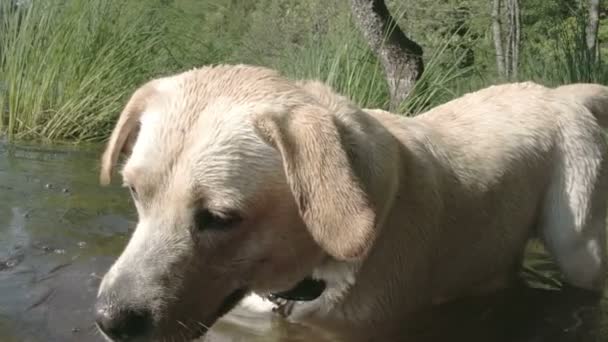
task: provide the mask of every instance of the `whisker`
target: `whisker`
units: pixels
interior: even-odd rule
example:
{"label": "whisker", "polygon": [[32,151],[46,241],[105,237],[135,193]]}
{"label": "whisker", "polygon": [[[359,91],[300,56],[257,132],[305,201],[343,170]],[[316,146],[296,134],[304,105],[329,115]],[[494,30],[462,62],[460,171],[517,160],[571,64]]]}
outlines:
{"label": "whisker", "polygon": [[207,326],[201,322],[200,321],[196,321],[197,324],[208,330],[210,330],[210,327]]}
{"label": "whisker", "polygon": [[176,320],[177,323],[183,327],[189,330],[191,329],[184,323],[179,320]]}

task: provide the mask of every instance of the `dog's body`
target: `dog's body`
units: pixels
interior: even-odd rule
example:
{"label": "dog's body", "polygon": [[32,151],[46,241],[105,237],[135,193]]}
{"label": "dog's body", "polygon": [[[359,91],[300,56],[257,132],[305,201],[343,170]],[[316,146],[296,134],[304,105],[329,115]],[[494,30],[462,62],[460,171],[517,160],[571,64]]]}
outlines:
{"label": "dog's body", "polygon": [[[202,69],[151,82],[134,95],[121,117],[105,152],[102,176],[105,182],[121,151],[131,154],[123,172],[127,184],[136,188],[140,223],[125,251],[104,279],[100,291],[100,326],[107,334],[122,306],[148,319],[149,330],[128,333],[128,337],[166,337],[184,333],[172,322],[191,318],[207,327],[249,291],[264,293],[286,290],[308,275],[325,280],[328,288],[317,300],[295,304],[290,317],[336,331],[365,332],[399,330],[404,326],[403,318],[421,308],[463,296],[484,293],[508,286],[519,266],[525,244],[533,233],[541,236],[571,285],[599,292],[604,284],[608,181],[607,146],[600,125],[608,119],[608,88],[595,85],[574,85],[551,90],[531,83],[496,86],[468,95],[410,119],[378,110],[361,110],[318,82],[291,82],[264,68],[222,66]],[[138,279],[141,294],[132,292],[132,279]],[[231,220],[233,211],[240,213],[236,224]],[[214,227],[212,233],[199,227],[208,225]],[[182,322],[190,331],[193,325]]]}
{"label": "dog's body", "polygon": [[[596,111],[598,117],[604,120],[608,117],[608,88],[592,85],[566,86],[553,91],[531,82],[491,87],[452,101],[414,118],[404,118],[382,110],[364,109],[387,129],[402,145],[396,193],[386,195],[400,200],[394,202],[372,251],[354,277],[349,270],[331,271],[326,275],[320,272],[318,277],[328,279],[342,273],[341,283],[351,278],[355,284],[339,302],[330,297],[313,302],[295,303],[290,318],[306,320],[311,311],[316,324],[326,325],[336,315],[349,324],[364,326],[374,320],[382,329],[398,326],[401,319],[413,310],[467,295],[483,294],[510,285],[520,265],[524,247],[531,235],[540,235],[555,258],[571,285],[601,291],[605,269],[605,238],[607,197],[606,145],[593,116],[581,103]],[[320,98],[332,91],[317,82],[303,85]],[[333,109],[338,112],[347,106],[341,103]],[[349,298],[355,298],[357,305],[352,305]]]}

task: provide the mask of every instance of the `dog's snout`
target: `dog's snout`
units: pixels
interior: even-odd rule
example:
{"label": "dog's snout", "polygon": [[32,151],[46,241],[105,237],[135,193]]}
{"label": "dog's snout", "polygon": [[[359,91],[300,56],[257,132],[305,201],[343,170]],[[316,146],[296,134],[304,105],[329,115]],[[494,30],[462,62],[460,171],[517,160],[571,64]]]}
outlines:
{"label": "dog's snout", "polygon": [[97,305],[96,312],[96,322],[101,331],[113,340],[118,341],[127,340],[144,337],[151,328],[152,318],[150,312],[144,309],[134,309],[106,304]]}

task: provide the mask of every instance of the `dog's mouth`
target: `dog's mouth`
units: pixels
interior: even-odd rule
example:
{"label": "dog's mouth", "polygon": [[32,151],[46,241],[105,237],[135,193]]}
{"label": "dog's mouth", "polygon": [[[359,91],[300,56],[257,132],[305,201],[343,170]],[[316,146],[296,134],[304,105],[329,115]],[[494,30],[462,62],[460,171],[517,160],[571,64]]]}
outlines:
{"label": "dog's mouth", "polygon": [[325,281],[320,279],[314,279],[311,277],[306,277],[297,284],[292,288],[286,291],[279,292],[270,294],[268,297],[272,300],[278,298],[291,301],[311,301],[316,299],[322,295],[325,290],[327,285]]}
{"label": "dog's mouth", "polygon": [[209,330],[210,326],[226,314],[236,306],[244,297],[249,291],[244,288],[239,288],[228,295],[222,302],[210,321],[207,325],[202,325],[198,326],[196,331],[193,331],[193,336],[190,338],[194,339],[202,337]]}
{"label": "dog's mouth", "polygon": [[244,288],[241,288],[234,291],[226,297],[220,306],[215,316],[216,320],[220,318],[226,314],[236,306],[245,296],[248,292],[248,290]]}
{"label": "dog's mouth", "polygon": [[[306,277],[289,290],[275,293],[268,295],[268,299],[275,300],[278,298],[290,301],[311,301],[316,299],[322,295],[326,288],[326,282],[323,280]],[[203,328],[196,330],[196,336],[192,336],[192,338],[198,338],[204,335],[208,331],[208,327],[216,321],[225,315],[237,305],[245,296],[250,291],[244,288],[239,288],[231,293],[224,299],[216,312],[213,316],[213,321]]]}

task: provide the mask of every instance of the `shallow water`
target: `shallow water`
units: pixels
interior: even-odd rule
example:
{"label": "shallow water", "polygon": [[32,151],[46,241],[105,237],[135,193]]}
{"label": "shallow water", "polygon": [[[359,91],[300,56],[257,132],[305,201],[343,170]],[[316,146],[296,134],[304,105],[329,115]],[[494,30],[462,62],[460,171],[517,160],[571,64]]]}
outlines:
{"label": "shallow water", "polygon": [[[117,186],[100,187],[97,182],[97,162],[100,148],[56,148],[6,145],[0,142],[0,341],[102,341],[93,324],[92,305],[100,278],[123,247],[135,223],[135,216],[127,192]],[[599,342],[608,340],[608,299],[596,300],[576,291],[560,290],[559,275],[543,253],[530,253],[526,262],[535,272],[526,274],[532,286],[510,291],[485,299],[467,300],[418,315],[414,330],[404,341],[446,341]],[[207,339],[213,341],[322,341],[308,330],[269,316],[238,311],[230,314],[215,326]],[[397,340],[391,336],[381,341]]]}

